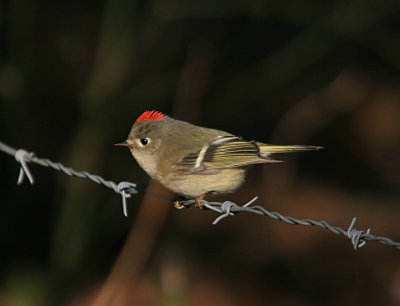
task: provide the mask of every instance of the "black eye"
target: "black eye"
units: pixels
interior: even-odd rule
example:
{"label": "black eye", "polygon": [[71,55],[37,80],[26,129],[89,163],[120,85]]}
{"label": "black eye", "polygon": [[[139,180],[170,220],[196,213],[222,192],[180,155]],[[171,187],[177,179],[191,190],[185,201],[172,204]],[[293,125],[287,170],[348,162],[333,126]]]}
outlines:
{"label": "black eye", "polygon": [[149,143],[149,139],[147,138],[144,138],[140,139],[141,144],[144,146],[148,144]]}

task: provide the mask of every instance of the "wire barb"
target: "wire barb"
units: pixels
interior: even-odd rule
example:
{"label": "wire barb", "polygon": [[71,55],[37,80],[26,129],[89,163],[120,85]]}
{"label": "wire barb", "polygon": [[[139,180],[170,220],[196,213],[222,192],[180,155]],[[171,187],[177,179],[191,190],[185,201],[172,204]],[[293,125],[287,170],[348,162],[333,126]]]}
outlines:
{"label": "wire barb", "polygon": [[137,193],[138,193],[136,189],[137,185],[133,183],[124,181],[121,181],[117,186],[118,192],[121,195],[122,199],[122,203],[123,213],[125,217],[128,217],[127,204],[127,203],[126,199],[131,197],[132,194]]}
{"label": "wire barb", "polygon": [[[345,230],[337,226],[332,226],[324,220],[317,221],[310,219],[298,219],[288,216],[284,216],[277,212],[271,212],[261,206],[251,206],[259,197],[255,197],[241,207],[232,201],[216,202],[210,202],[203,200],[201,202],[203,208],[216,212],[220,214],[213,222],[213,224],[219,223],[222,219],[240,212],[246,212],[268,217],[285,222],[292,225],[313,226],[319,226],[332,232],[346,237],[350,239],[355,251],[362,247],[369,241],[376,241],[380,243],[392,246],[400,251],[400,242],[396,242],[386,237],[378,237],[370,234],[370,228],[366,231],[355,229],[356,218],[354,217],[349,227]],[[34,182],[34,178],[28,166],[29,161],[64,173],[70,176],[75,177],[85,178],[111,189],[122,197],[122,205],[124,217],[128,217],[127,202],[127,198],[129,198],[134,194],[143,193],[152,194],[146,192],[144,187],[131,182],[123,181],[117,184],[113,181],[107,180],[97,175],[92,174],[85,171],[77,171],[60,163],[56,163],[50,160],[37,157],[33,152],[29,152],[23,149],[15,149],[5,144],[0,141],[0,150],[8,154],[13,156],[20,165],[20,171],[17,183],[18,185],[22,184],[25,175],[32,185]],[[180,201],[176,207],[180,209],[192,207],[196,200],[188,200],[186,201]]]}
{"label": "wire barb", "polygon": [[354,217],[347,231],[347,237],[352,240],[351,241],[353,245],[354,250],[356,250],[364,246],[367,241],[363,238],[367,235],[371,235],[370,234],[371,229],[370,228],[365,232],[366,231],[356,229],[354,226],[357,218],[355,217]]}
{"label": "wire barb", "polygon": [[21,165],[20,170],[17,182],[17,185],[21,185],[23,183],[25,176],[27,177],[30,183],[30,184],[34,184],[34,178],[30,171],[29,166],[28,168],[27,162],[31,161],[34,155],[34,153],[32,152],[28,152],[24,149],[20,149],[15,152],[15,157],[16,161]]}

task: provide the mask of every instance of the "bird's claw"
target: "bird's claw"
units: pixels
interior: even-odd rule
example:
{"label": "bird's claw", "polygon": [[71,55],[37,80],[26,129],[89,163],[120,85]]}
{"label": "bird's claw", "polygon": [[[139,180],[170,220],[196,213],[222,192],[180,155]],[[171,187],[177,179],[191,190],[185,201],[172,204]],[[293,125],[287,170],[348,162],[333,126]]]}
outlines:
{"label": "bird's claw", "polygon": [[179,201],[174,201],[174,202],[173,204],[176,209],[181,209],[185,208],[185,205]]}
{"label": "bird's claw", "polygon": [[196,198],[195,205],[193,205],[197,208],[202,209],[204,209],[204,207],[202,203],[201,204],[201,200],[197,200]]}
{"label": "bird's claw", "polygon": [[183,201],[175,200],[173,204],[176,209],[180,209],[189,208],[193,205],[193,201],[191,204],[190,201]]}
{"label": "bird's claw", "polygon": [[176,209],[180,209],[189,208],[193,206],[200,209],[205,209],[205,207],[202,203],[202,201],[204,197],[204,194],[203,196],[196,198],[193,203],[193,200],[180,200],[182,201],[177,200],[173,202],[173,204]]}

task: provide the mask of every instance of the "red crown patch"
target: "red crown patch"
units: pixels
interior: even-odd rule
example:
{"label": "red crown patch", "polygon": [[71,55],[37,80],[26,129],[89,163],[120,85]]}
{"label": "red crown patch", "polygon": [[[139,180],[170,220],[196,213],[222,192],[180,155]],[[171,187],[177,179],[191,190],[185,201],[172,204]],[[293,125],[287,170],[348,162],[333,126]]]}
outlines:
{"label": "red crown patch", "polygon": [[164,118],[165,116],[164,114],[158,111],[153,110],[151,111],[146,111],[141,115],[139,116],[135,122],[135,124],[137,123],[145,120],[149,121],[158,120]]}

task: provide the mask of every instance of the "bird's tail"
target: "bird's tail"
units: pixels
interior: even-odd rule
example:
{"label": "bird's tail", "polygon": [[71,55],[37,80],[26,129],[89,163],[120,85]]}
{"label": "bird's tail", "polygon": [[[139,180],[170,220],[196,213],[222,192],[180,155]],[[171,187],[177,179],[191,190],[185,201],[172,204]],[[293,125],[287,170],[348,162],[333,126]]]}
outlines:
{"label": "bird's tail", "polygon": [[258,143],[259,146],[261,155],[266,156],[270,154],[279,153],[286,153],[304,151],[319,150],[323,148],[323,147],[318,146],[298,145],[275,145]]}

